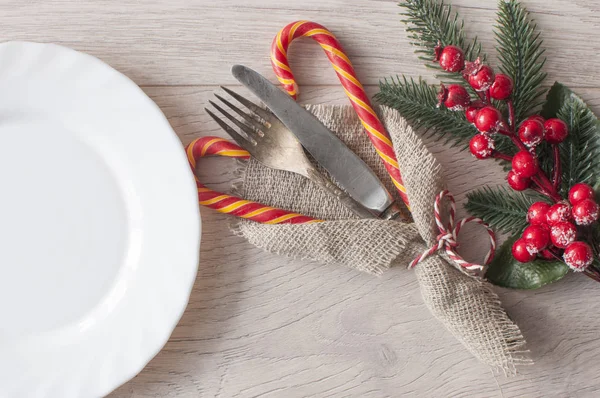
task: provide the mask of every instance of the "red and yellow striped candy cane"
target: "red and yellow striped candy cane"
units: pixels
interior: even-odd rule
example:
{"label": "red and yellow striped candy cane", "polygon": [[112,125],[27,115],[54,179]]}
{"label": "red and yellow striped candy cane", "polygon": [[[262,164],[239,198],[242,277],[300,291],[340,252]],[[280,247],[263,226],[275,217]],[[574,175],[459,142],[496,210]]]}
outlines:
{"label": "red and yellow striped candy cane", "polygon": [[326,53],[366,131],[377,152],[381,158],[397,189],[406,206],[410,209],[408,199],[390,137],[372,107],[368,97],[357,77],[351,62],[345,54],[341,45],[332,33],[320,24],[307,21],[297,21],[289,24],[278,33],[273,42],[271,50],[271,62],[278,79],[285,89],[293,98],[297,97],[298,87],[288,62],[287,54],[290,43],[295,39],[301,37],[310,37],[319,43]]}
{"label": "red and yellow striped candy cane", "polygon": [[[196,176],[195,178],[198,192],[199,203],[222,213],[228,214],[266,224],[282,224],[286,223],[293,224],[311,223],[323,221],[300,214],[268,206],[262,204],[212,190],[203,185]],[[237,145],[219,137],[202,137],[193,141],[187,146],[186,151],[189,163],[195,176],[196,161],[202,157],[215,155],[233,158],[246,159],[250,157],[249,153]]]}

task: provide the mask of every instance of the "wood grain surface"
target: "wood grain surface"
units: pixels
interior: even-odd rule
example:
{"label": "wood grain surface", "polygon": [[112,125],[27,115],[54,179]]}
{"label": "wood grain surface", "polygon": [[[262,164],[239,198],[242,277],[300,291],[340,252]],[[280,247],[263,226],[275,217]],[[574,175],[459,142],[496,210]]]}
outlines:
{"label": "wood grain surface", "polygon": [[[560,282],[536,291],[498,291],[510,316],[521,326],[536,364],[513,378],[494,373],[471,356],[432,316],[424,305],[413,272],[400,268],[393,269],[378,278],[344,268],[291,260],[262,252],[229,232],[227,217],[202,208],[203,228],[199,273],[188,308],[167,345],[138,376],[112,393],[111,398],[156,397],[319,397],[337,396],[376,397],[599,397],[600,316],[594,311],[600,300],[600,286],[582,276],[570,275]],[[224,135],[202,109],[219,85],[236,85],[228,70],[232,63],[245,63],[274,80],[268,56],[271,39],[282,26],[296,19],[314,20],[333,30],[344,45],[369,93],[374,94],[379,78],[397,74],[432,76],[413,55],[395,1],[381,0],[225,0],[221,1],[179,0],[5,0],[0,3],[2,39],[60,43],[96,56],[133,78],[162,109],[184,144],[201,135]],[[596,66],[599,50],[600,4],[593,0],[524,0],[543,32],[548,59],[549,85],[556,79],[572,87],[600,113],[600,77]],[[300,101],[308,103],[347,103],[343,92],[319,47],[307,40],[292,45],[291,63],[301,85]],[[462,204],[466,193],[480,185],[502,183],[503,172],[491,162],[476,162],[468,154],[429,139],[426,143],[443,165],[450,189]],[[495,61],[493,28],[496,0],[458,0],[453,3],[468,22],[467,32],[480,38],[491,59]],[[232,179],[233,163],[221,158],[201,161],[199,176],[210,186],[226,190]],[[471,242],[464,252],[468,260],[485,254],[486,237],[468,226],[461,240]]]}

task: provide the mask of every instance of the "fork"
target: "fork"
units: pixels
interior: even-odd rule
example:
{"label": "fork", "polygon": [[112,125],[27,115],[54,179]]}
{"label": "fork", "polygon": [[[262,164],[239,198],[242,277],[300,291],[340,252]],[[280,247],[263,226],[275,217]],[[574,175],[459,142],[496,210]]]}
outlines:
{"label": "fork", "polygon": [[332,195],[355,214],[361,218],[376,218],[376,216],[338,187],[330,180],[319,173],[319,172],[307,157],[302,146],[295,136],[274,114],[231,90],[224,87],[220,88],[249,110],[250,114],[242,110],[215,92],[215,97],[243,119],[243,122],[229,113],[223,108],[211,100],[208,102],[222,115],[241,130],[245,134],[242,135],[206,107],[205,110],[219,125],[223,130],[235,140],[238,145],[250,153],[252,157],[262,164],[273,169],[289,171],[304,176]]}

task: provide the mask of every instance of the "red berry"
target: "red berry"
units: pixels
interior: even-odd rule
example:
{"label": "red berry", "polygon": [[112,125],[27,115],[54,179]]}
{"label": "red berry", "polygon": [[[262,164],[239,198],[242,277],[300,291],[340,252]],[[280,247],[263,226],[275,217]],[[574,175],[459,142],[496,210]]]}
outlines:
{"label": "red berry", "polygon": [[571,220],[571,207],[565,202],[560,202],[553,205],[548,209],[547,214],[547,223],[552,226],[560,222],[567,221]]}
{"label": "red berry", "polygon": [[529,147],[533,147],[539,144],[542,140],[544,136],[544,125],[537,120],[533,119],[526,119],[520,126],[518,130],[519,137],[524,144]]}
{"label": "red berry", "polygon": [[547,225],[547,213],[551,206],[548,203],[539,201],[541,202],[536,202],[531,205],[528,211],[527,216],[527,221],[532,225]]}
{"label": "red berry", "polygon": [[478,70],[468,76],[468,81],[471,86],[477,91],[485,91],[489,89],[494,81],[495,76],[492,68],[486,65],[481,65]]}
{"label": "red berry", "polygon": [[564,221],[557,223],[551,227],[550,238],[553,245],[559,248],[566,248],[569,244],[575,240],[577,233],[576,226],[569,222]]}
{"label": "red berry", "polygon": [[568,135],[568,127],[566,123],[560,119],[556,118],[552,118],[547,120],[544,124],[545,133],[544,135],[547,142],[551,144],[557,144],[563,141]]}
{"label": "red berry", "polygon": [[490,88],[490,96],[495,99],[500,100],[504,100],[509,97],[512,93],[513,89],[513,82],[511,78],[504,74],[497,74],[491,87]]}
{"label": "red berry", "polygon": [[528,151],[521,151],[514,155],[512,162],[512,170],[517,174],[522,177],[528,178],[534,176],[538,171],[538,166],[536,158]]}
{"label": "red berry", "polygon": [[476,116],[479,111],[480,108],[476,107],[471,105],[472,106],[467,107],[466,111],[465,112],[466,119],[471,123],[475,123]]}
{"label": "red berry", "polygon": [[574,220],[577,225],[589,225],[598,220],[599,212],[599,208],[595,201],[591,199],[585,199],[572,206],[572,215]]}
{"label": "red berry", "polygon": [[555,260],[556,258],[550,250],[546,249],[539,252],[538,255],[544,259],[549,260]]}
{"label": "red berry", "polygon": [[515,259],[520,262],[525,263],[532,261],[535,257],[535,253],[533,253],[528,250],[526,241],[522,238],[515,241],[512,247],[512,254]]}
{"label": "red berry", "polygon": [[517,191],[522,191],[528,188],[529,188],[531,181],[529,178],[525,178],[518,175],[511,170],[508,174],[507,177],[507,181],[509,186],[513,189]]}
{"label": "red berry", "polygon": [[569,191],[569,202],[574,205],[583,200],[588,199],[594,199],[595,195],[593,190],[591,186],[587,184],[583,183],[578,183],[573,185]]}
{"label": "red berry", "polygon": [[593,252],[590,246],[586,243],[581,241],[571,243],[564,251],[563,258],[565,262],[572,270],[576,272],[580,272],[586,269],[593,261]]}
{"label": "red berry", "polygon": [[551,227],[546,223],[544,224],[539,224],[538,226],[548,231],[549,234],[551,230]]}
{"label": "red berry", "polygon": [[528,251],[532,253],[537,253],[542,250],[546,248],[550,242],[550,234],[547,228],[541,226],[533,225],[529,225],[524,231],[522,237],[526,242]]}
{"label": "red berry", "polygon": [[455,46],[450,45],[443,48],[439,54],[438,59],[441,67],[446,71],[451,72],[460,72],[464,67],[465,63],[465,59],[463,51],[459,48]]}
{"label": "red berry", "polygon": [[455,111],[462,110],[466,108],[470,103],[470,96],[466,89],[462,86],[457,84],[453,84],[449,86],[448,85],[446,98],[444,100],[444,105],[449,109]]}
{"label": "red berry", "polygon": [[499,110],[491,106],[486,106],[478,111],[475,120],[475,125],[479,131],[486,133],[491,133],[496,132],[498,128],[502,121],[502,116]]}
{"label": "red berry", "polygon": [[495,147],[493,139],[483,134],[478,134],[473,136],[471,140],[469,145],[470,151],[476,158],[480,159],[484,159],[490,157]]}
{"label": "red berry", "polygon": [[545,122],[545,118],[538,114],[535,115],[532,115],[527,118],[526,120],[536,120],[542,123],[542,126]]}

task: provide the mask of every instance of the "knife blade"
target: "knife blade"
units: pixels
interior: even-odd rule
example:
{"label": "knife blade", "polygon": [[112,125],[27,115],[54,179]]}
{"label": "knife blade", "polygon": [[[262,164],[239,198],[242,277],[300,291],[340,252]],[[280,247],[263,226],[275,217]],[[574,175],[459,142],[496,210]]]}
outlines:
{"label": "knife blade", "polygon": [[377,216],[396,214],[397,208],[393,201],[392,197],[372,170],[334,134],[314,116],[267,79],[255,71],[242,65],[234,65],[231,70],[234,77],[262,101],[295,135],[303,146],[321,166],[329,172],[340,186],[354,199]]}

